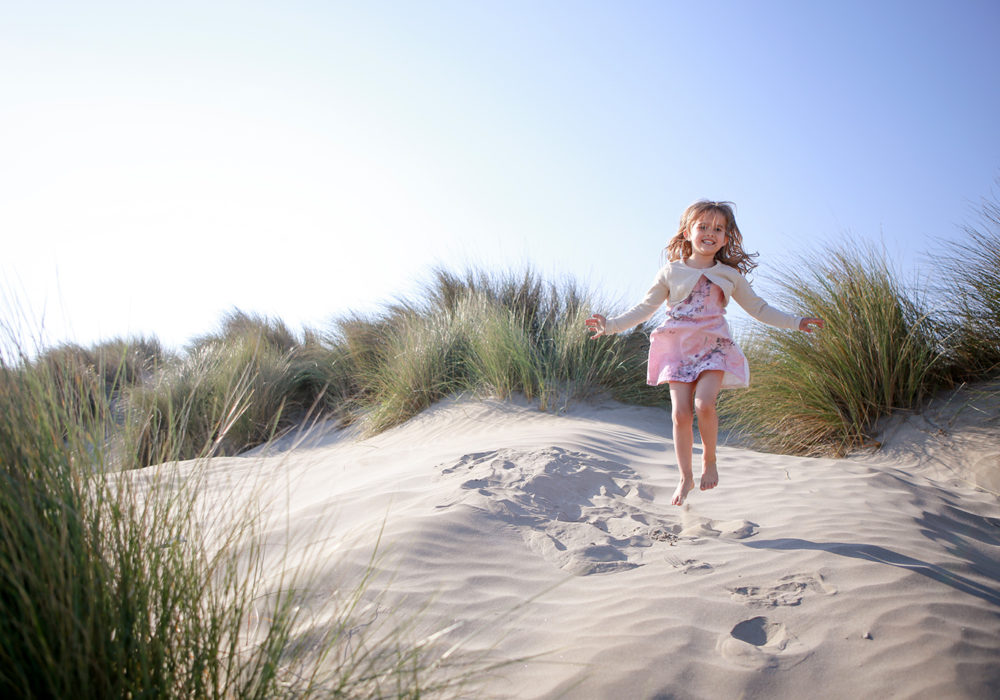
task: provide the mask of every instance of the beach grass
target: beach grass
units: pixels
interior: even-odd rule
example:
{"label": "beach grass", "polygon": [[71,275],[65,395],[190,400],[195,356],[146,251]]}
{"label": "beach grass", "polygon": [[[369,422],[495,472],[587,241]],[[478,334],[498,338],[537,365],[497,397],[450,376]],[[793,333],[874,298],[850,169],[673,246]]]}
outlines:
{"label": "beach grass", "polygon": [[959,379],[972,380],[997,373],[1000,368],[1000,203],[987,201],[983,205],[978,224],[964,226],[965,239],[949,242],[934,258],[942,273],[935,285],[935,296],[941,300],[941,331],[949,350],[949,358]]}
{"label": "beach grass", "polygon": [[782,453],[841,456],[861,447],[878,447],[875,441],[880,419],[892,413],[917,411],[936,393],[959,384],[994,380],[1000,371],[1000,202],[984,201],[977,225],[964,227],[965,239],[948,243],[928,257],[931,275],[927,280],[904,283],[885,249],[852,241],[814,252],[780,277],[778,305],[803,315],[824,317],[827,326],[815,334],[790,333],[757,324],[740,342],[751,365],[751,386],[745,391],[725,392],[719,408],[726,426],[758,448]]}
{"label": "beach grass", "polygon": [[[448,666],[434,641],[418,638],[411,620],[389,622],[370,634],[357,602],[376,596],[373,562],[344,593],[324,601],[319,632],[302,613],[308,609],[304,591],[313,590],[307,570],[265,559],[261,506],[256,501],[252,482],[234,490],[227,504],[203,499],[205,455],[213,450],[209,444],[192,462],[175,461],[184,439],[182,421],[162,439],[157,456],[174,458],[158,468],[123,471],[113,431],[125,428],[111,398],[94,389],[95,377],[79,371],[79,353],[65,352],[31,363],[4,358],[0,364],[0,539],[0,696],[32,698],[73,697],[92,698],[448,697],[482,674],[485,665]],[[237,397],[235,407],[219,403],[207,423],[224,426],[240,413],[239,403],[259,381],[243,369],[238,380],[224,391]]]}
{"label": "beach grass", "polygon": [[265,441],[276,433],[285,403],[294,397],[288,355],[270,344],[250,338],[238,337],[200,344],[166,367],[150,383],[130,388],[125,394],[127,413],[126,435],[132,442],[130,451],[136,454],[138,466],[162,462],[168,458],[193,459],[201,455],[234,454]]}
{"label": "beach grass", "polygon": [[[228,694],[248,696],[251,688],[272,689],[276,680],[274,654],[266,649],[286,632],[290,619],[280,603],[267,642],[248,655],[235,654],[243,618],[254,594],[252,573],[235,565],[224,554],[208,555],[200,548],[195,524],[193,491],[173,492],[166,498],[143,498],[130,480],[104,470],[106,427],[112,423],[110,403],[98,400],[85,406],[72,399],[75,366],[59,368],[59,359],[52,358],[31,368],[4,365],[0,370],[0,408],[5,416],[0,441],[3,487],[0,491],[0,526],[2,533],[0,640],[0,686],[4,697],[217,697]],[[254,521],[243,520],[228,533],[229,545],[244,541]]]}
{"label": "beach grass", "polygon": [[[571,401],[603,396],[642,405],[668,405],[668,388],[645,385],[645,362],[652,322],[618,336],[591,340],[582,321],[594,311],[614,311],[604,299],[570,279],[547,280],[529,268],[516,271],[434,269],[416,298],[397,300],[370,314],[346,313],[321,331],[292,332],[282,321],[236,310],[224,317],[217,331],[196,338],[178,355],[166,355],[154,340],[113,341],[91,349],[65,346],[43,353],[35,363],[51,363],[74,388],[81,405],[92,405],[98,395],[112,396],[117,410],[122,465],[141,466],[176,458],[240,453],[313,419],[332,418],[373,434],[404,422],[448,395],[502,398],[522,395],[544,410],[561,410]],[[724,392],[721,410],[724,426],[746,437],[761,449],[802,454],[841,454],[871,443],[879,419],[895,410],[914,410],[929,395],[953,382],[991,376],[1000,365],[998,244],[1000,209],[986,205],[983,227],[938,256],[941,273],[932,287],[903,283],[884,250],[851,242],[817,251],[782,278],[774,305],[825,318],[828,327],[810,336],[756,325],[740,342],[749,358],[753,377],[749,391]]]}
{"label": "beach grass", "polygon": [[116,338],[100,342],[89,348],[72,343],[67,343],[46,349],[38,355],[37,362],[49,365],[54,373],[91,373],[101,380],[105,394],[109,396],[125,387],[140,383],[153,372],[167,357],[159,341],[152,337]]}
{"label": "beach grass", "polygon": [[777,305],[803,315],[823,317],[827,327],[813,334],[793,333],[759,325],[740,342],[750,362],[752,377],[749,389],[725,393],[720,409],[728,426],[745,436],[758,448],[785,453],[840,456],[871,443],[877,420],[896,410],[913,410],[934,392],[951,382],[951,371],[936,319],[930,313],[928,303],[917,287],[904,285],[885,252],[856,242],[803,259],[782,277]]}
{"label": "beach grass", "polygon": [[165,461],[164,445],[175,451],[174,458],[190,459],[200,455],[232,455],[265,442],[277,435],[299,425],[312,414],[334,415],[352,392],[347,365],[337,348],[328,346],[318,334],[308,332],[301,338],[289,331],[282,321],[236,310],[224,317],[219,331],[196,338],[180,356],[169,359],[147,382],[126,387],[121,396],[127,415],[124,433],[129,443],[127,451],[138,466]]}
{"label": "beach grass", "polygon": [[537,402],[543,410],[558,410],[572,400],[603,394],[622,400],[652,404],[668,402],[668,391],[644,387],[646,327],[620,337],[591,341],[582,321],[602,304],[572,281],[548,282],[530,269],[506,274],[469,270],[463,276],[437,269],[418,302],[392,305],[382,313],[366,319],[351,317],[341,324],[337,342],[348,348],[358,370],[358,406],[370,433],[401,423],[442,398],[458,393],[504,398],[516,393]]}
{"label": "beach grass", "polygon": [[650,388],[645,385],[645,359],[650,323],[618,337],[591,340],[582,321],[594,311],[608,309],[601,299],[572,280],[548,281],[530,269],[507,273],[470,269],[461,274],[434,269],[419,298],[392,303],[372,315],[348,314],[336,319],[326,332],[292,333],[282,321],[235,310],[224,317],[217,331],[196,338],[178,355],[164,354],[153,341],[107,343],[90,350],[67,346],[40,354],[34,365],[50,364],[58,373],[71,373],[82,403],[92,404],[103,394],[116,406],[117,455],[123,466],[132,467],[203,456],[235,454],[261,444],[311,418],[331,417],[345,424],[358,423],[368,435],[400,424],[445,397],[458,394],[504,399],[518,393],[547,410],[561,410],[572,400],[601,396],[648,405],[667,405],[670,396],[666,387]]}

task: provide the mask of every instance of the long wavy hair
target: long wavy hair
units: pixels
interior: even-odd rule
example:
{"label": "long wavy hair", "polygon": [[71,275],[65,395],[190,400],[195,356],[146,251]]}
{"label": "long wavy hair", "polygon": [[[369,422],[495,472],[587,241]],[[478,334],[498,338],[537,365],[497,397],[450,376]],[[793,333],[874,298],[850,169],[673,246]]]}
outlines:
{"label": "long wavy hair", "polygon": [[715,260],[735,268],[745,276],[758,265],[753,259],[758,253],[748,253],[744,250],[742,235],[736,223],[733,203],[724,201],[699,200],[688,207],[681,216],[678,233],[667,243],[666,252],[668,261],[684,260],[692,255],[692,245],[685,237],[692,224],[707,214],[719,214],[725,219],[727,242],[714,256]]}

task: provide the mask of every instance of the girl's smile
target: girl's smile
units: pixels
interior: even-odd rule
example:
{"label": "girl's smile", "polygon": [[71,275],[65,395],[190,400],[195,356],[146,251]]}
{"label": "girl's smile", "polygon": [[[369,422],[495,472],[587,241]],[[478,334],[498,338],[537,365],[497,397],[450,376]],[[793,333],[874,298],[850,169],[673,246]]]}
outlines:
{"label": "girl's smile", "polygon": [[710,212],[692,223],[689,229],[685,234],[685,238],[691,243],[693,258],[700,262],[708,263],[712,261],[716,253],[727,244],[726,223],[725,217],[718,213]]}

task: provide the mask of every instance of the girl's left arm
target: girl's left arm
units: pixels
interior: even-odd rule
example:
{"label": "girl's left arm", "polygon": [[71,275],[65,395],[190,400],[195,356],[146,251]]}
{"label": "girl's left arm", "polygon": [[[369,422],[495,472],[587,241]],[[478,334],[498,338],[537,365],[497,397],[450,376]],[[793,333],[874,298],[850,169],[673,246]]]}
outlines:
{"label": "girl's left arm", "polygon": [[763,299],[755,293],[749,283],[743,275],[737,274],[731,295],[749,315],[758,320],[769,325],[790,330],[806,330],[803,326],[810,322],[820,321],[818,325],[822,326],[822,322],[818,319],[799,317],[779,310],[771,306]]}

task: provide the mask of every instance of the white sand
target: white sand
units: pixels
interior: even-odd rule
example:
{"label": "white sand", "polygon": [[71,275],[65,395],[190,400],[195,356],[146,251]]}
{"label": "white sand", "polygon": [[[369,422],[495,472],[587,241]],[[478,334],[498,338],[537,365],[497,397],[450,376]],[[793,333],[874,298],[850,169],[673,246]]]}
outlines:
{"label": "white sand", "polygon": [[904,466],[909,471],[923,474],[935,480],[957,486],[978,487],[1000,497],[1000,381],[960,387],[956,390],[942,393],[917,413],[898,412],[883,422],[880,438],[882,449],[874,454],[865,456],[866,461]]}
{"label": "white sand", "polygon": [[334,590],[350,568],[363,565],[384,522],[381,566],[393,574],[385,612],[404,617],[419,612],[421,625],[432,631],[462,623],[445,637],[496,658],[541,657],[510,666],[482,689],[492,695],[520,698],[996,698],[1000,684],[1000,509],[996,496],[959,480],[935,481],[904,459],[830,460],[779,456],[732,448],[720,448],[720,487],[710,492],[693,491],[684,507],[668,505],[677,480],[667,411],[609,404],[576,406],[560,417],[510,402],[451,401],[433,408],[402,426],[365,441],[335,431],[292,449],[280,444],[244,457],[215,459],[209,466],[216,492],[223,495],[249,473],[274,504],[275,523],[270,536],[276,552],[290,546],[320,568],[317,588]]}

